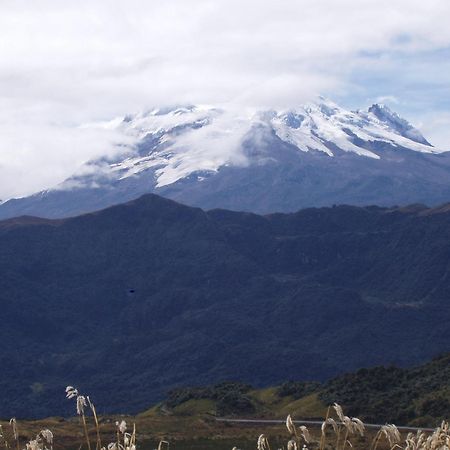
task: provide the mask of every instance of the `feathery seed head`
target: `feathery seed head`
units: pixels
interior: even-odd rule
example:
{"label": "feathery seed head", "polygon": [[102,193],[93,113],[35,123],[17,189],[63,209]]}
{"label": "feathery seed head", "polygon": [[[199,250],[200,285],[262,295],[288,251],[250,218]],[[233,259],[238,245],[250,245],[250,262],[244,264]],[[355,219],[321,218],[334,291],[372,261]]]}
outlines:
{"label": "feathery seed head", "polygon": [[311,441],[311,437],[309,431],[306,426],[303,426],[303,425],[298,428],[300,428],[303,439],[308,443]]}
{"label": "feathery seed head", "polygon": [[354,430],[354,426],[352,420],[347,416],[343,416],[343,418],[341,419],[344,426],[348,431],[351,435],[352,434]]}
{"label": "feathery seed head", "polygon": [[89,396],[86,396],[87,404],[88,402],[89,407],[93,413],[95,416],[96,414],[96,412],[94,404],[92,403]]}
{"label": "feathery seed head", "polygon": [[26,445],[26,449],[29,450],[40,450],[40,446],[38,440],[30,440]]}
{"label": "feathery seed head", "polygon": [[296,433],[295,425],[294,425],[292,420],[291,415],[288,415],[286,419],[286,426],[288,430],[291,435],[295,435]]}
{"label": "feathery seed head", "polygon": [[78,396],[79,394],[77,389],[72,386],[67,386],[65,390],[66,394],[66,398],[70,399]]}
{"label": "feathery seed head", "polygon": [[77,414],[80,415],[84,414],[84,409],[87,405],[86,400],[84,396],[78,395],[76,398],[76,402]]}
{"label": "feathery seed head", "polygon": [[293,439],[292,439],[288,441],[287,446],[287,450],[297,450],[297,444],[295,440]]}
{"label": "feathery seed head", "polygon": [[382,426],[380,430],[380,432],[384,434],[386,437],[391,447],[397,444],[401,441],[401,437],[399,432],[396,426],[392,424],[387,424],[383,426]]}
{"label": "feathery seed head", "polygon": [[10,424],[12,427],[14,438],[16,441],[18,438],[18,434],[17,423],[16,418],[11,418],[10,420]]}
{"label": "feathery seed head", "polygon": [[327,420],[323,422],[321,427],[322,431],[322,433],[324,433],[327,425],[331,425],[335,433],[339,432],[338,431],[338,426],[336,422],[333,418],[328,418]]}
{"label": "feathery seed head", "polygon": [[164,446],[167,450],[169,449],[169,442],[167,441],[160,441],[158,445],[158,450],[162,450]]}
{"label": "feathery seed head", "polygon": [[118,427],[118,429],[122,434],[125,433],[126,429],[127,429],[127,425],[125,421],[123,419],[120,423],[120,425],[117,421],[116,424]]}
{"label": "feathery seed head", "polygon": [[354,418],[356,417],[352,418],[353,425],[356,431],[362,436],[364,436],[365,428],[365,426],[363,422],[358,418]]}
{"label": "feathery seed head", "polygon": [[45,430],[41,430],[40,435],[48,442],[46,443],[52,444],[53,442],[53,433],[48,429],[43,429]]}
{"label": "feathery seed head", "polygon": [[269,444],[267,439],[265,435],[263,434],[261,434],[258,439],[257,444],[257,449],[260,450],[270,450]]}
{"label": "feathery seed head", "polygon": [[339,404],[335,403],[334,403],[333,407],[337,415],[342,422],[344,421],[344,416],[342,408]]}

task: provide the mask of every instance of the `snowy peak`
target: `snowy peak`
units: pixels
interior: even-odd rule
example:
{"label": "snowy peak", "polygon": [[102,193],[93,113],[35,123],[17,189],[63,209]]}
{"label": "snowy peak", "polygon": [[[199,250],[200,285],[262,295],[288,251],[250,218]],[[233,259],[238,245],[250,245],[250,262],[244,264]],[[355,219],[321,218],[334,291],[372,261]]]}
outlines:
{"label": "snowy peak", "polygon": [[[317,100],[286,111],[268,111],[246,110],[229,107],[219,108],[207,105],[189,105],[155,109],[125,117],[112,122],[107,125],[135,139],[136,146],[126,154],[110,163],[106,170],[110,174],[105,178],[119,180],[138,175],[146,171],[152,171],[152,181],[157,189],[172,184],[195,173],[211,174],[226,166],[241,167],[278,160],[276,139],[297,149],[299,157],[305,152],[316,152],[333,158],[347,153],[378,160],[383,158],[383,148],[405,149],[418,152],[431,153],[437,152],[416,128],[383,105],[373,105],[366,111],[349,111],[320,96]],[[102,160],[102,177],[105,177],[105,167]]]}
{"label": "snowy peak", "polygon": [[373,104],[368,110],[368,112],[374,115],[381,122],[385,124],[402,136],[414,141],[428,146],[432,146],[423,136],[418,129],[417,129],[410,123],[406,120],[402,118],[396,113],[390,110],[386,105],[380,104]]}
{"label": "snowy peak", "polygon": [[297,109],[275,115],[272,123],[277,134],[281,139],[294,145],[303,151],[317,150],[332,156],[338,155],[337,150],[354,153],[358,155],[378,159],[383,156],[376,151],[372,150],[374,143],[378,142],[411,150],[428,153],[437,151],[411,124],[386,108],[382,108],[378,105],[371,107],[368,112],[362,111],[349,111],[342,108],[330,101],[320,97],[319,101],[310,103]]}
{"label": "snowy peak", "polygon": [[[225,106],[220,108],[208,105],[185,105],[154,109],[120,118],[106,125],[135,140],[135,145],[124,154],[105,164],[105,160],[90,162],[88,166],[89,178],[78,174],[62,184],[61,189],[71,189],[75,186],[89,186],[102,185],[146,174],[149,183],[156,189],[171,185],[180,180],[193,176],[199,181],[227,166],[240,168],[277,162],[281,164],[279,148],[287,144],[298,152],[298,159],[303,153],[312,152],[332,158],[348,154],[378,160],[382,159],[385,147],[427,153],[437,152],[411,124],[382,105],[372,105],[368,111],[349,111],[322,97],[295,108],[283,111],[262,111]],[[86,166],[80,172],[86,173]],[[97,166],[98,176],[94,175]]]}

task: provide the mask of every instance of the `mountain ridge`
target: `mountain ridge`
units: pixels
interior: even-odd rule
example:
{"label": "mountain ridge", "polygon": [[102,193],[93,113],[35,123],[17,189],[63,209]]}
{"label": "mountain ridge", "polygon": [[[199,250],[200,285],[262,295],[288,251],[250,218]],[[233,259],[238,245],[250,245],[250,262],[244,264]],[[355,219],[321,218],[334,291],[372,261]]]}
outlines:
{"label": "mountain ridge", "polygon": [[235,378],[259,386],[291,379],[327,379],[345,371],[371,365],[394,363],[404,366],[415,364],[448,349],[450,280],[448,274],[450,215],[445,206],[440,213],[424,214],[422,207],[409,210],[347,206],[303,210],[296,213],[261,215],[221,210],[203,211],[151,194],[129,203],[73,218],[53,221],[26,220],[0,222],[0,304],[3,320],[0,337],[3,344],[0,415],[39,416],[65,413],[59,397],[67,384],[76,385],[104,405],[104,412],[138,411],[161,398],[167,390],[181,384],[203,384]]}

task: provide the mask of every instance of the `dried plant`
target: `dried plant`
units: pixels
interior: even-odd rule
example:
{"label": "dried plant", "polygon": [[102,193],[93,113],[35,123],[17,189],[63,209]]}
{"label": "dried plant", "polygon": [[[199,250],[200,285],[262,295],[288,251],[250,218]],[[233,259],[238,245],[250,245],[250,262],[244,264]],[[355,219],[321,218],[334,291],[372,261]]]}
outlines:
{"label": "dried plant", "polygon": [[[365,427],[362,421],[358,418],[346,416],[343,411],[342,407],[335,402],[327,411],[326,417],[321,426],[321,437],[319,447],[320,450],[324,449],[326,441],[326,431],[329,426],[331,426],[336,436],[335,448],[338,450],[341,444],[341,450],[345,450],[346,445],[353,447],[353,445],[349,439],[349,437],[355,434],[358,434],[363,437],[365,432]],[[337,420],[333,419],[330,415],[331,408],[335,412]],[[342,433],[344,433],[344,437],[342,443],[341,440]]]}
{"label": "dried plant", "polygon": [[85,396],[80,395],[78,390],[72,386],[66,386],[66,398],[70,399],[75,398],[76,400],[76,409],[77,413],[81,418],[82,422],[88,450],[92,450],[88,432],[86,418],[85,414],[84,409],[87,405]]}
{"label": "dried plant", "polygon": [[374,450],[376,450],[380,441],[383,436],[387,439],[391,448],[398,445],[401,441],[401,437],[400,433],[398,429],[395,425],[391,424],[387,424],[382,426],[376,435],[373,441],[371,448]]}
{"label": "dried plant", "polygon": [[26,445],[26,450],[53,450],[53,434],[49,429],[45,429],[40,431],[35,439],[30,440]]}
{"label": "dried plant", "polygon": [[10,424],[12,428],[13,435],[16,445],[16,449],[19,450],[20,450],[19,437],[18,425],[17,424],[16,418],[11,418],[10,420]]}
{"label": "dried plant", "polygon": [[87,401],[92,412],[94,418],[96,429],[97,442],[96,443],[96,450],[101,450],[102,446],[100,433],[100,429],[98,417],[97,415],[95,406],[91,401],[89,396],[86,396]]}
{"label": "dried plant", "polygon": [[[311,441],[311,437],[309,431],[306,426],[301,425],[297,430],[294,424],[291,415],[288,415],[286,419],[286,426],[292,438],[289,442],[291,443],[291,447],[293,446],[292,442],[296,443],[295,444],[295,448],[292,448],[292,450],[297,450],[297,447],[299,447],[302,439],[304,443],[308,443]],[[288,444],[288,450],[289,450],[289,443]]]}
{"label": "dried plant", "polygon": [[291,416],[292,415],[288,415],[286,421],[286,426],[288,430],[291,435],[292,436],[296,436],[296,431],[295,424],[294,426]]}
{"label": "dried plant", "polygon": [[165,450],[169,450],[169,442],[167,441],[161,440],[158,445],[158,450],[163,450],[165,447]]}
{"label": "dried plant", "polygon": [[270,446],[267,437],[263,434],[261,434],[258,439],[257,444],[257,449],[260,450],[270,450]]}

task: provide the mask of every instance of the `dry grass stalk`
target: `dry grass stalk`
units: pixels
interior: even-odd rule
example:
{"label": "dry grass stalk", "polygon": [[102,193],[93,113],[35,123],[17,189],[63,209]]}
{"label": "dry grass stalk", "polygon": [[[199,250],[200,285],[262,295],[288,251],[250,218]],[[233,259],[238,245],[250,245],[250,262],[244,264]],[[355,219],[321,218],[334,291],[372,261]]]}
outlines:
{"label": "dry grass stalk", "polygon": [[[291,436],[290,445],[293,448],[289,449],[289,442],[288,445],[288,450],[296,450],[301,444],[302,439],[304,443],[308,443],[311,441],[311,437],[309,431],[306,426],[301,426],[297,429],[294,424],[292,420],[291,415],[288,415],[286,421],[286,426]],[[295,447],[293,446],[295,442]]]}
{"label": "dry grass stalk", "polygon": [[44,429],[39,432],[35,439],[30,440],[26,445],[26,450],[53,450],[53,434],[49,429]]}
{"label": "dry grass stalk", "polygon": [[77,413],[80,417],[82,422],[88,450],[92,450],[88,432],[86,418],[84,408],[87,407],[87,404],[85,396],[80,395],[77,389],[72,386],[66,386],[66,398],[70,399],[75,398],[76,402],[76,409]]}
{"label": "dry grass stalk", "polygon": [[257,449],[260,450],[271,450],[270,447],[267,437],[263,434],[261,434],[258,439],[257,444]]}
{"label": "dry grass stalk", "polygon": [[135,450],[136,448],[135,444],[136,442],[136,427],[134,423],[133,426],[133,430],[132,434],[124,432],[124,450]]}
{"label": "dry grass stalk", "polygon": [[165,450],[169,450],[169,442],[167,441],[161,440],[158,445],[158,450],[163,450],[165,447]]}
{"label": "dry grass stalk", "polygon": [[16,418],[12,418],[11,420],[10,418],[10,424],[12,428],[13,434],[15,440],[16,446],[16,450],[20,450],[19,437],[18,425],[17,424]]}
{"label": "dry grass stalk", "polygon": [[93,415],[96,428],[96,434],[97,438],[96,445],[96,450],[101,450],[102,446],[100,433],[100,429],[98,417],[97,415],[95,406],[91,401],[89,396],[86,396],[87,401],[91,410]]}
{"label": "dry grass stalk", "polygon": [[330,405],[327,409],[325,420],[322,424],[321,429],[321,435],[319,447],[319,450],[323,450],[325,441],[325,434],[327,425],[330,424],[329,420],[333,421],[331,423],[333,427],[333,429],[336,425],[334,420],[329,418],[330,410]]}
{"label": "dry grass stalk", "polygon": [[344,432],[344,436],[341,449],[344,450],[348,444],[351,448],[353,445],[349,439],[349,437],[357,433],[364,437],[365,427],[362,421],[358,418],[346,416],[343,412],[342,408],[339,404],[335,403],[332,407],[335,412],[339,422],[329,416],[330,408],[328,408],[327,415],[321,427],[321,438],[319,448],[323,450],[326,439],[326,429],[328,425],[331,425],[336,435],[335,449],[340,449],[342,431]]}
{"label": "dry grass stalk", "polygon": [[401,441],[401,436],[396,426],[392,424],[387,424],[382,426],[376,435],[371,445],[371,449],[376,450],[380,441],[383,436],[387,439],[391,448],[398,445]]}
{"label": "dry grass stalk", "polygon": [[297,437],[297,432],[294,424],[292,420],[291,415],[288,415],[286,419],[286,426],[288,430],[291,435]]}

